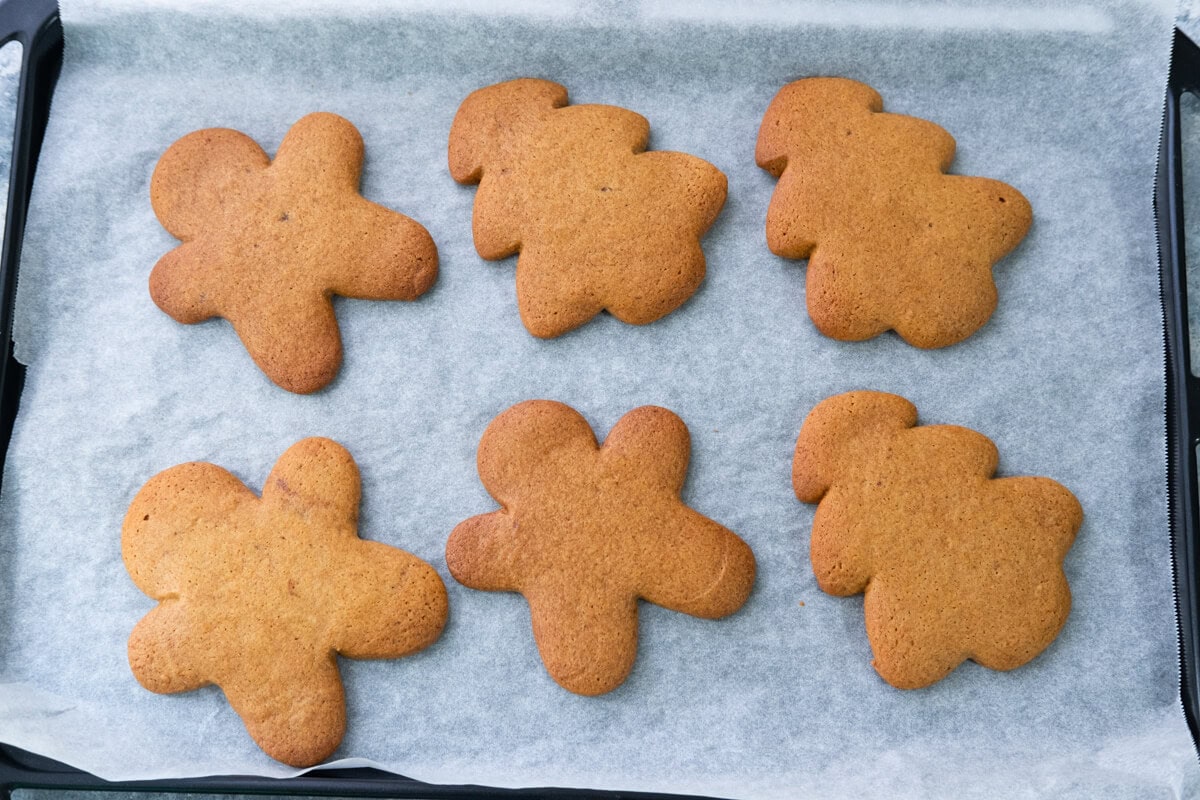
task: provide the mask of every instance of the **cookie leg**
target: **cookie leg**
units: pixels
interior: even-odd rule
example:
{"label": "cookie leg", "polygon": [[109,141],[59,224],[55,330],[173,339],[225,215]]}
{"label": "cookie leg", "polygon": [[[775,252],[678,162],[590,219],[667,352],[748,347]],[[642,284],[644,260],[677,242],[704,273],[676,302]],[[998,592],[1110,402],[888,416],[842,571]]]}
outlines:
{"label": "cookie leg", "polygon": [[524,324],[531,334],[540,338],[554,338],[584,324],[601,311],[603,306],[590,292],[587,282],[579,277],[577,265],[554,263],[553,256],[540,254],[535,244],[527,244],[518,258],[516,277],[519,313]]}
{"label": "cookie leg", "polygon": [[902,689],[914,689],[926,687],[944,678],[966,659],[967,654],[951,641],[942,641],[926,632],[941,630],[937,620],[929,617],[917,608],[918,602],[915,598],[895,596],[883,582],[872,582],[864,592],[864,610],[866,629],[874,656],[872,664],[879,675],[892,686]]}
{"label": "cookie leg", "polygon": [[276,298],[269,306],[229,314],[230,320],[253,360],[272,381],[286,390],[301,394],[315,392],[333,380],[341,364],[342,354],[340,334],[329,297],[290,294]]}
{"label": "cookie leg", "polygon": [[880,299],[881,294],[855,264],[863,260],[863,255],[843,252],[828,243],[814,248],[808,263],[806,279],[806,301],[809,314],[814,324],[822,334],[841,341],[859,341],[869,339],[886,331],[891,326],[886,319],[886,302]]}
{"label": "cookie leg", "polygon": [[530,608],[534,634],[542,660],[550,676],[564,688],[581,695],[600,695],[621,685],[632,669],[637,649],[637,601],[631,596],[599,591],[590,591],[583,587],[560,584],[526,595]]}
{"label": "cookie leg", "polygon": [[272,651],[257,659],[246,659],[242,680],[231,680],[221,685],[228,700],[242,719],[251,737],[272,758],[295,767],[312,766],[328,758],[340,744],[346,728],[345,699],[335,657],[332,652],[304,650],[292,653]]}

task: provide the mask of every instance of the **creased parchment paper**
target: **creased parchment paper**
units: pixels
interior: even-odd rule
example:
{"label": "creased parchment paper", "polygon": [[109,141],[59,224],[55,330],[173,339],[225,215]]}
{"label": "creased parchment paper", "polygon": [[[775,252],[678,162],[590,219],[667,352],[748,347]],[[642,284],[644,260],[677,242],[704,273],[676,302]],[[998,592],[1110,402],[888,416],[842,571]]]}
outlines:
{"label": "creased parchment paper", "polygon": [[[267,6],[64,2],[66,54],[37,178],[20,276],[16,339],[28,375],[0,498],[0,739],[114,779],[231,773],[292,774],[260,753],[216,688],[165,698],[140,689],[126,665],[126,636],[152,603],[129,582],[118,553],[121,520],[132,495],[157,471],[188,460],[213,460],[258,489],[277,456],[302,436],[327,435],[348,446],[363,470],[362,536],[402,547],[431,562],[448,582],[451,620],[437,645],[403,661],[342,663],[351,720],[339,763],[372,764],[426,781],[637,789],[752,797],[1181,797],[1198,791],[1200,772],[1180,708],[1164,478],[1163,360],[1151,191],[1173,8],[1167,3],[894,4],[886,3],[550,3]],[[797,502],[789,485],[791,452],[802,418],[821,398],[858,387],[898,392],[916,402],[924,422],[968,425],[998,443],[1002,474],[1051,475],[1078,495],[1087,519],[1065,563],[1075,604],[1060,638],[1028,667],[1002,674],[968,664],[926,691],[894,691],[872,672],[860,598],[829,598],[817,589],[806,555],[813,508]],[[494,508],[475,474],[475,447],[489,419],[515,402],[535,397],[559,399],[582,411],[602,437],[624,412],[644,403],[671,407],[691,428],[694,452],[684,500],[739,533],[755,550],[761,570],[751,601],[732,619],[706,622],[643,604],[639,659],[629,681],[609,695],[585,699],[559,689],[540,666],[521,597],[468,591],[448,577],[442,552],[458,521]],[[962,345],[924,353],[891,336],[847,344],[820,337],[804,312],[804,266],[769,254],[762,229],[774,181],[752,163],[757,126],[770,99],[786,81],[808,75],[848,75],[877,87],[888,109],[941,123],[960,143],[954,171],[1007,180],[1031,199],[1036,219],[1027,240],[995,270],[1001,305],[988,325]],[[178,136],[209,125],[241,129],[272,153],[290,124],[314,109],[338,112],[358,125],[367,144],[363,194],[422,221],[438,243],[442,271],[435,289],[415,303],[336,302],[347,356],[337,381],[313,397],[278,390],[254,366],[226,322],[182,327],[152,305],[146,287],[150,267],[176,243],[156,222],[147,198],[155,160]],[[650,118],[653,148],[696,153],[728,174],[730,199],[705,243],[709,277],[682,310],[640,329],[604,316],[558,341],[535,340],[516,315],[512,262],[482,262],[469,232],[474,189],[454,185],[444,163],[448,130],[459,101],[476,87],[522,75],[562,81],[575,101],[624,105]]]}

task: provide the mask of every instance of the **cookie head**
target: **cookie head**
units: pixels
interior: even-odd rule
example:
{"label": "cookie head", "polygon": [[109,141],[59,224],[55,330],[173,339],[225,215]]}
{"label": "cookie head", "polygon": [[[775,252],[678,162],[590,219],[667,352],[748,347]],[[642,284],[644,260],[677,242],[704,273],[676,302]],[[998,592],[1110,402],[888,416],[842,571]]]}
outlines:
{"label": "cookie head", "polygon": [[208,225],[231,212],[223,200],[228,196],[238,196],[250,191],[258,174],[269,166],[270,158],[253,140],[238,131],[216,128],[194,132],[178,140],[158,162],[151,180],[151,201],[156,215],[166,230],[178,239],[191,240],[202,234]]}
{"label": "cookie head", "polygon": [[[568,98],[566,87],[549,81],[533,79],[518,79],[474,92],[463,101],[452,123],[448,153],[451,176],[457,182],[463,184],[478,184],[486,169],[504,168],[500,162],[487,163],[497,155],[502,163],[506,156],[534,136],[551,110],[567,106]],[[503,92],[504,103],[497,102],[497,94]]]}
{"label": "cookie head", "polygon": [[1000,457],[990,439],[968,429],[950,425],[916,426],[916,407],[898,396],[874,392],[852,392],[824,400],[807,416],[796,444],[793,480],[799,500],[819,504],[814,517],[810,547],[813,570],[821,589],[836,596],[863,593],[866,627],[878,674],[897,688],[920,688],[940,680],[967,658],[992,669],[1010,670],[1029,662],[1049,645],[1064,624],[1070,608],[1070,591],[1061,566],[1083,518],[1076,498],[1058,482],[1042,477],[993,478]]}
{"label": "cookie head", "polygon": [[412,300],[428,290],[437,275],[437,251],[427,231],[412,219],[366,200],[358,192],[364,154],[363,140],[352,124],[335,114],[315,113],[302,118],[288,131],[273,161],[247,136],[228,129],[208,129],[189,134],[172,145],[160,159],[151,181],[151,203],[161,223],[184,244],[165,254],[150,274],[150,293],[155,303],[177,321],[190,325],[216,316],[228,319],[255,361],[273,382],[292,392],[309,393],[326,385],[335,377],[342,359],[341,338],[331,299],[333,295],[380,300]]}
{"label": "cookie head", "polygon": [[863,83],[841,78],[809,78],[786,85],[770,103],[761,125],[756,148],[756,163],[779,180],[767,211],[766,232],[770,251],[787,258],[808,259],[806,290],[808,311],[816,327],[828,337],[851,341],[871,338],[889,329],[921,348],[943,347],[965,339],[987,322],[996,307],[997,294],[991,271],[994,264],[1018,245],[1030,227],[1033,215],[1029,203],[1015,188],[991,179],[945,174],[954,157],[955,140],[941,127],[918,118],[883,112],[881,95]]}
{"label": "cookie head", "polygon": [[646,150],[650,126],[642,116],[622,108],[598,105],[568,105],[566,89],[549,81],[522,79],[478,89],[463,102],[452,124],[449,147],[450,172],[457,182],[477,185],[472,224],[476,249],[484,259],[501,259],[519,252],[516,281],[519,313],[527,329],[537,337],[551,338],[582,325],[603,310],[630,324],[649,324],[679,307],[694,293],[705,275],[705,258],[699,242],[725,202],[726,178],[713,165],[687,154]]}
{"label": "cookie head", "polygon": [[436,572],[425,562],[404,551],[357,537],[360,475],[348,451],[330,440],[314,438],[299,441],[279,458],[259,497],[227,471],[208,463],[188,463],[167,470],[152,478],[133,499],[122,528],[122,556],[137,588],[159,603],[134,627],[127,650],[134,675],[145,688],[158,693],[182,692],[212,684],[219,686],[257,744],[272,758],[299,768],[319,763],[334,753],[346,729],[345,700],[336,657],[397,658],[418,651],[437,639],[448,615],[445,588]]}
{"label": "cookie head", "polygon": [[637,601],[641,599],[702,618],[717,619],[737,611],[748,597],[756,571],[751,549],[733,533],[683,504],[679,497],[691,450],[684,422],[665,408],[642,407],[625,414],[600,446],[587,422],[570,407],[551,401],[526,401],[505,411],[488,426],[477,453],[480,478],[502,510],[471,518],[455,528],[446,546],[447,567],[460,583],[479,590],[521,592],[529,604],[534,635],[546,670],[562,687],[582,695],[598,695],[621,685],[633,667],[637,645]]}

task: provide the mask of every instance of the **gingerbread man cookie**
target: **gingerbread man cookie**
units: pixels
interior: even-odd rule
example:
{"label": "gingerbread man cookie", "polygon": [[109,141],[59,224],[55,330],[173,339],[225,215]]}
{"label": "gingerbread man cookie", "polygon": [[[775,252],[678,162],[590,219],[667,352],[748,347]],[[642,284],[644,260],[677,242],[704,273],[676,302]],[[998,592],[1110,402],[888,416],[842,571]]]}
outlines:
{"label": "gingerbread man cookie", "polygon": [[134,627],[127,650],[134,675],[145,688],[158,693],[184,692],[214,683],[219,686],[255,741],[270,757],[299,768],[316,764],[334,752],[345,733],[346,709],[336,654],[352,658],[398,658],[425,648],[438,638],[447,618],[447,596],[441,579],[426,562],[400,549],[357,538],[360,474],[348,451],[329,439],[308,438],[289,448],[274,466],[260,498],[226,470],[208,463],[188,463],[168,469],[151,479],[133,499],[122,528],[122,556],[135,585],[159,604]]}
{"label": "gingerbread man cookie", "polygon": [[380,300],[414,300],[436,280],[437,250],[426,229],[410,218],[366,200],[358,192],[364,152],[362,138],[350,122],[332,113],[313,113],[301,119],[288,131],[273,162],[251,138],[231,129],[208,129],[191,133],[173,144],[160,159],[151,180],[151,204],[162,225],[183,244],[163,256],[151,272],[150,291],[155,304],[179,322],[190,324],[220,316],[230,321],[254,361],[273,382],[294,393],[311,393],[334,379],[342,360],[341,337],[330,296]]}
{"label": "gingerbread man cookie", "polygon": [[473,222],[475,248],[484,259],[499,260],[519,252],[516,277],[519,315],[532,335],[551,338],[582,325],[604,309],[627,324],[649,324],[679,307],[695,292],[706,272],[700,241],[726,201],[726,176],[709,163],[687,154],[661,151],[645,152],[650,132],[646,119],[630,110],[604,105],[568,106],[567,90],[546,80],[519,79],[476,90],[464,100],[453,121],[449,143],[449,172],[458,183],[477,184]]}
{"label": "gingerbread man cookie", "polygon": [[990,318],[998,300],[991,267],[1023,239],[1033,218],[1029,203],[1015,188],[995,180],[944,174],[954,158],[955,141],[943,128],[921,119],[882,112],[881,95],[862,83],[842,78],[810,78],[787,84],[769,104],[759,132],[755,161],[779,180],[768,209],[766,229],[770,251],[787,258],[807,259],[806,293],[809,315],[821,333],[839,340],[864,340],[893,329],[910,344],[926,349],[947,346],[970,336]]}
{"label": "gingerbread man cookie", "polygon": [[520,403],[496,417],[485,432],[478,450],[478,471],[485,487],[503,509],[466,520],[455,528],[447,543],[446,558],[451,574],[461,583],[479,590],[520,592],[528,600],[535,639],[547,671],[564,688],[582,695],[598,695],[620,686],[632,668],[637,648],[639,598],[678,611],[713,620],[733,613],[745,603],[755,578],[755,561],[749,547],[732,532],[683,504],[680,497],[690,455],[689,435],[683,421],[666,409],[647,406],[630,411],[617,423],[601,447],[584,417],[562,403],[537,400]]}
{"label": "gingerbread man cookie", "polygon": [[864,391],[838,395],[819,403],[804,422],[796,445],[793,476],[794,489],[800,501],[819,504],[813,521],[811,548],[812,566],[821,590],[838,596],[864,593],[865,622],[877,672],[896,688],[921,688],[942,679],[967,658],[995,670],[1010,670],[1029,662],[1050,644],[1064,624],[1072,601],[1062,565],[1083,518],[1077,498],[1056,481],[1039,477],[992,478],[999,458],[992,441],[969,429],[950,425],[916,426],[917,409],[901,396]]}

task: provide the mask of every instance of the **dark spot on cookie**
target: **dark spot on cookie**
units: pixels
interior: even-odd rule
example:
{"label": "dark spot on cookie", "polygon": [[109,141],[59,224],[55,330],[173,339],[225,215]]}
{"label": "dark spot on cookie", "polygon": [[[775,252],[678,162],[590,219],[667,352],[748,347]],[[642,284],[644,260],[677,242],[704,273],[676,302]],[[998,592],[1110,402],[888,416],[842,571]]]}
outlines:
{"label": "dark spot on cookie", "polygon": [[612,190],[607,186],[602,186],[598,191],[606,193]]}
{"label": "dark spot on cookie", "polygon": [[1000,197],[999,198],[999,202],[1004,203],[1006,202],[1006,199],[1002,196]]}
{"label": "dark spot on cookie", "polygon": [[150,517],[148,514],[144,516],[143,521],[147,521],[151,518]]}
{"label": "dark spot on cookie", "polygon": [[290,218],[288,212],[283,212],[279,218],[279,222],[287,222]]}

